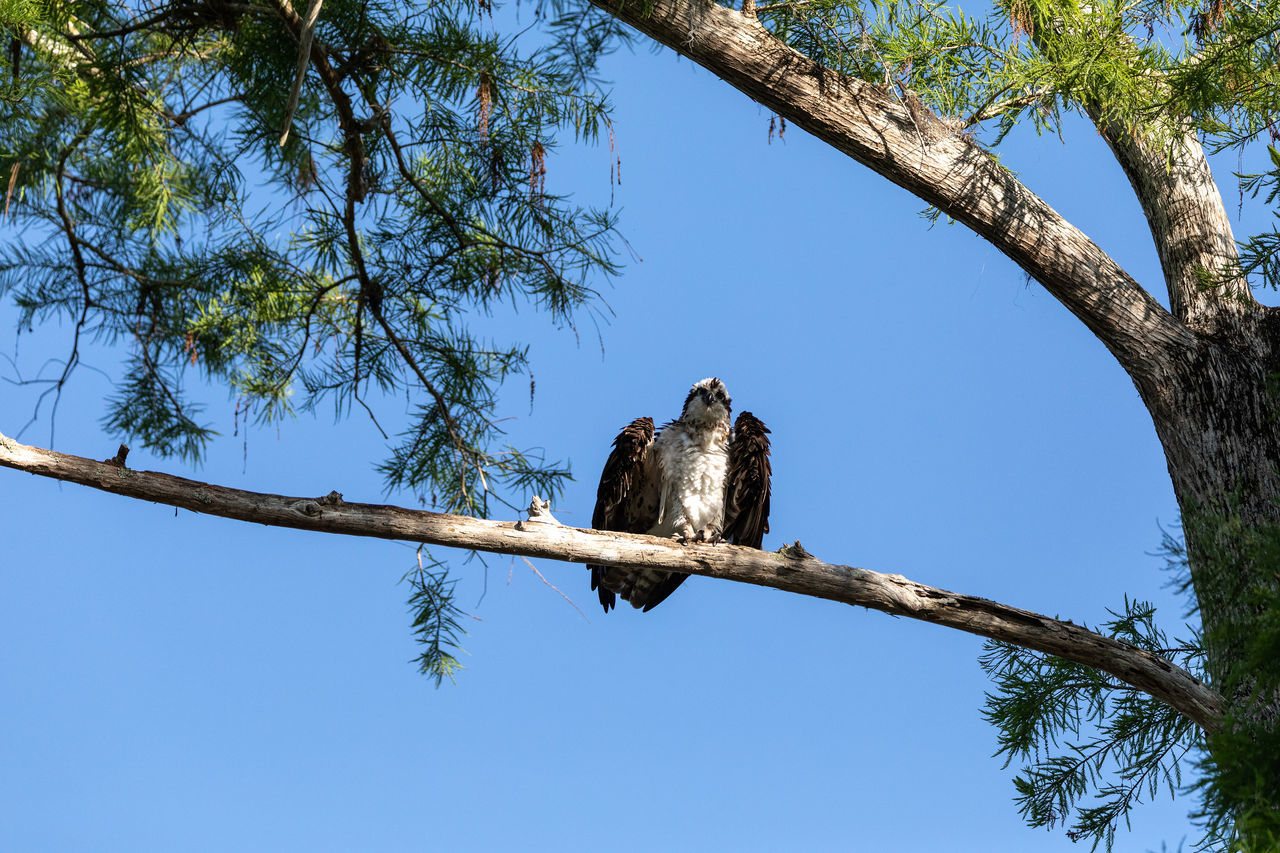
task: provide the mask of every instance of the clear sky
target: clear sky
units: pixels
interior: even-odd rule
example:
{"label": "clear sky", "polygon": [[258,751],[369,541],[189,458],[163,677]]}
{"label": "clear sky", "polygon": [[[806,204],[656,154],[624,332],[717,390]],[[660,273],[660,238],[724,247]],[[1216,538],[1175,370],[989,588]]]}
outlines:
{"label": "clear sky", "polygon": [[[655,612],[599,612],[582,566],[543,562],[537,568],[585,611],[586,620],[519,560],[448,553],[468,620],[466,671],[439,691],[416,672],[402,575],[415,563],[413,546],[244,525],[0,470],[0,849],[8,851],[960,850],[1057,851],[1078,848],[1063,832],[1026,829],[980,708],[988,684],[977,665],[981,639],[940,627],[744,585],[694,577]],[[571,460],[577,480],[554,509],[564,523],[588,526],[600,468],[618,428],[637,416],[675,418],[690,383],[713,374],[773,429],[774,499],[768,549],[798,539],[815,555],[1095,625],[1127,595],[1160,603],[1165,627],[1178,633],[1183,615],[1152,552],[1178,516],[1161,449],[1131,381],[1087,330],[1010,262],[962,226],[927,226],[922,203],[795,128],[768,144],[769,113],[689,62],[643,48],[608,59],[623,183],[612,190],[637,259],[602,294],[615,315],[556,329],[537,313],[475,318],[475,328],[530,343],[537,395],[517,378],[503,397],[513,443]],[[366,418],[335,425],[326,417],[233,434],[233,403],[214,391],[207,414],[225,433],[201,469],[133,452],[128,463],[254,490],[384,501],[374,466],[384,442]],[[1073,122],[1061,141],[1023,133],[1003,150],[1004,161],[1163,300],[1158,262],[1129,186],[1092,128]],[[107,380],[82,368],[57,412],[56,449],[105,459],[117,444],[98,427]],[[1139,852],[1194,841],[1190,800],[1165,797],[1136,810],[1116,849]],[[548,157],[547,190],[608,200],[609,150],[567,147]],[[0,349],[33,371],[53,348],[53,335],[14,336],[12,306],[0,306]],[[12,436],[31,416],[33,394],[0,384],[0,431]],[[1217,175],[1234,210],[1230,159]],[[22,438],[48,444],[47,416]],[[110,370],[115,356],[99,352],[90,361]]]}

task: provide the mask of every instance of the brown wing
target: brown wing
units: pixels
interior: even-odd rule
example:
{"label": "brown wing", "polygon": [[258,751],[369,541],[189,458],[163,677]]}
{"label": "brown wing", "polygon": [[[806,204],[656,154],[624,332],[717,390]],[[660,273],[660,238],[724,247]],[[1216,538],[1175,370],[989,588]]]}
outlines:
{"label": "brown wing", "polygon": [[[625,427],[613,442],[613,449],[606,462],[599,485],[592,523],[593,529],[641,533],[646,533],[655,521],[646,518],[646,507],[637,506],[644,491],[645,463],[646,451],[654,439],[654,424],[651,418],[642,416]],[[616,603],[616,592],[604,586],[604,577],[609,568],[590,564],[592,589],[597,590],[601,605],[607,613]]]}
{"label": "brown wing", "polygon": [[736,420],[729,450],[729,468],[727,478],[724,538],[731,543],[759,549],[762,545],[763,535],[769,531],[768,520],[770,509],[771,475],[769,429],[750,412],[742,412]]}
{"label": "brown wing", "polygon": [[[689,576],[683,573],[671,572],[665,574],[652,588],[642,602],[642,612],[647,612],[661,603],[675,591]],[[633,606],[639,606],[634,596],[629,599]]]}

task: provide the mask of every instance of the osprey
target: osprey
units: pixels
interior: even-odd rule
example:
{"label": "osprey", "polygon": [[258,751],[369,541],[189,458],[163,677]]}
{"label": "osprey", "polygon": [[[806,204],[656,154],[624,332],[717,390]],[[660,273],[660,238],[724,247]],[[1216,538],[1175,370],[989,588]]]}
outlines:
{"label": "osprey", "polygon": [[[769,430],[749,412],[743,412],[730,429],[730,398],[721,380],[711,377],[692,385],[680,417],[655,432],[652,417],[636,418],[617,436],[601,477],[592,522],[592,528],[671,537],[683,543],[695,542],[715,544],[723,540],[759,549],[768,527],[771,476]],[[616,595],[645,612],[660,604],[687,578],[686,574],[652,570],[632,570],[591,565],[591,583],[606,613],[616,604]]]}

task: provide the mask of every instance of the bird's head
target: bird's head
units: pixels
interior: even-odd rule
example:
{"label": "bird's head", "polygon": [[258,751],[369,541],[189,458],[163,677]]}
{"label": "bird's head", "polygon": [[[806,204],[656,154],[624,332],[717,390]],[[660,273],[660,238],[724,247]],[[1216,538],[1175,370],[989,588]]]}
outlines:
{"label": "bird's head", "polygon": [[712,377],[694,383],[685,401],[681,420],[689,421],[710,422],[729,421],[731,407],[731,399],[724,385],[718,378]]}

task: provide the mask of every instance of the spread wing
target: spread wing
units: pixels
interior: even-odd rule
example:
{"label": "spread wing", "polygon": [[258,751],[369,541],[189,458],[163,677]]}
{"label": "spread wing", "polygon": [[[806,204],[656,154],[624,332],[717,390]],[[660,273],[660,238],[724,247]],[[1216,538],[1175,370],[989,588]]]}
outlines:
{"label": "spread wing", "polygon": [[[640,533],[646,533],[656,521],[657,507],[648,505],[651,501],[646,500],[646,461],[654,436],[654,424],[651,418],[642,416],[625,427],[613,442],[613,449],[606,462],[599,485],[592,523],[593,529]],[[607,613],[616,603],[615,590],[605,586],[605,574],[611,571],[608,567],[590,565],[592,590],[598,590],[599,600]]]}
{"label": "spread wing", "polygon": [[724,538],[734,544],[761,549],[763,535],[769,531],[768,520],[770,508],[771,474],[769,430],[762,422],[749,412],[742,412],[736,420],[730,445],[725,508]]}

